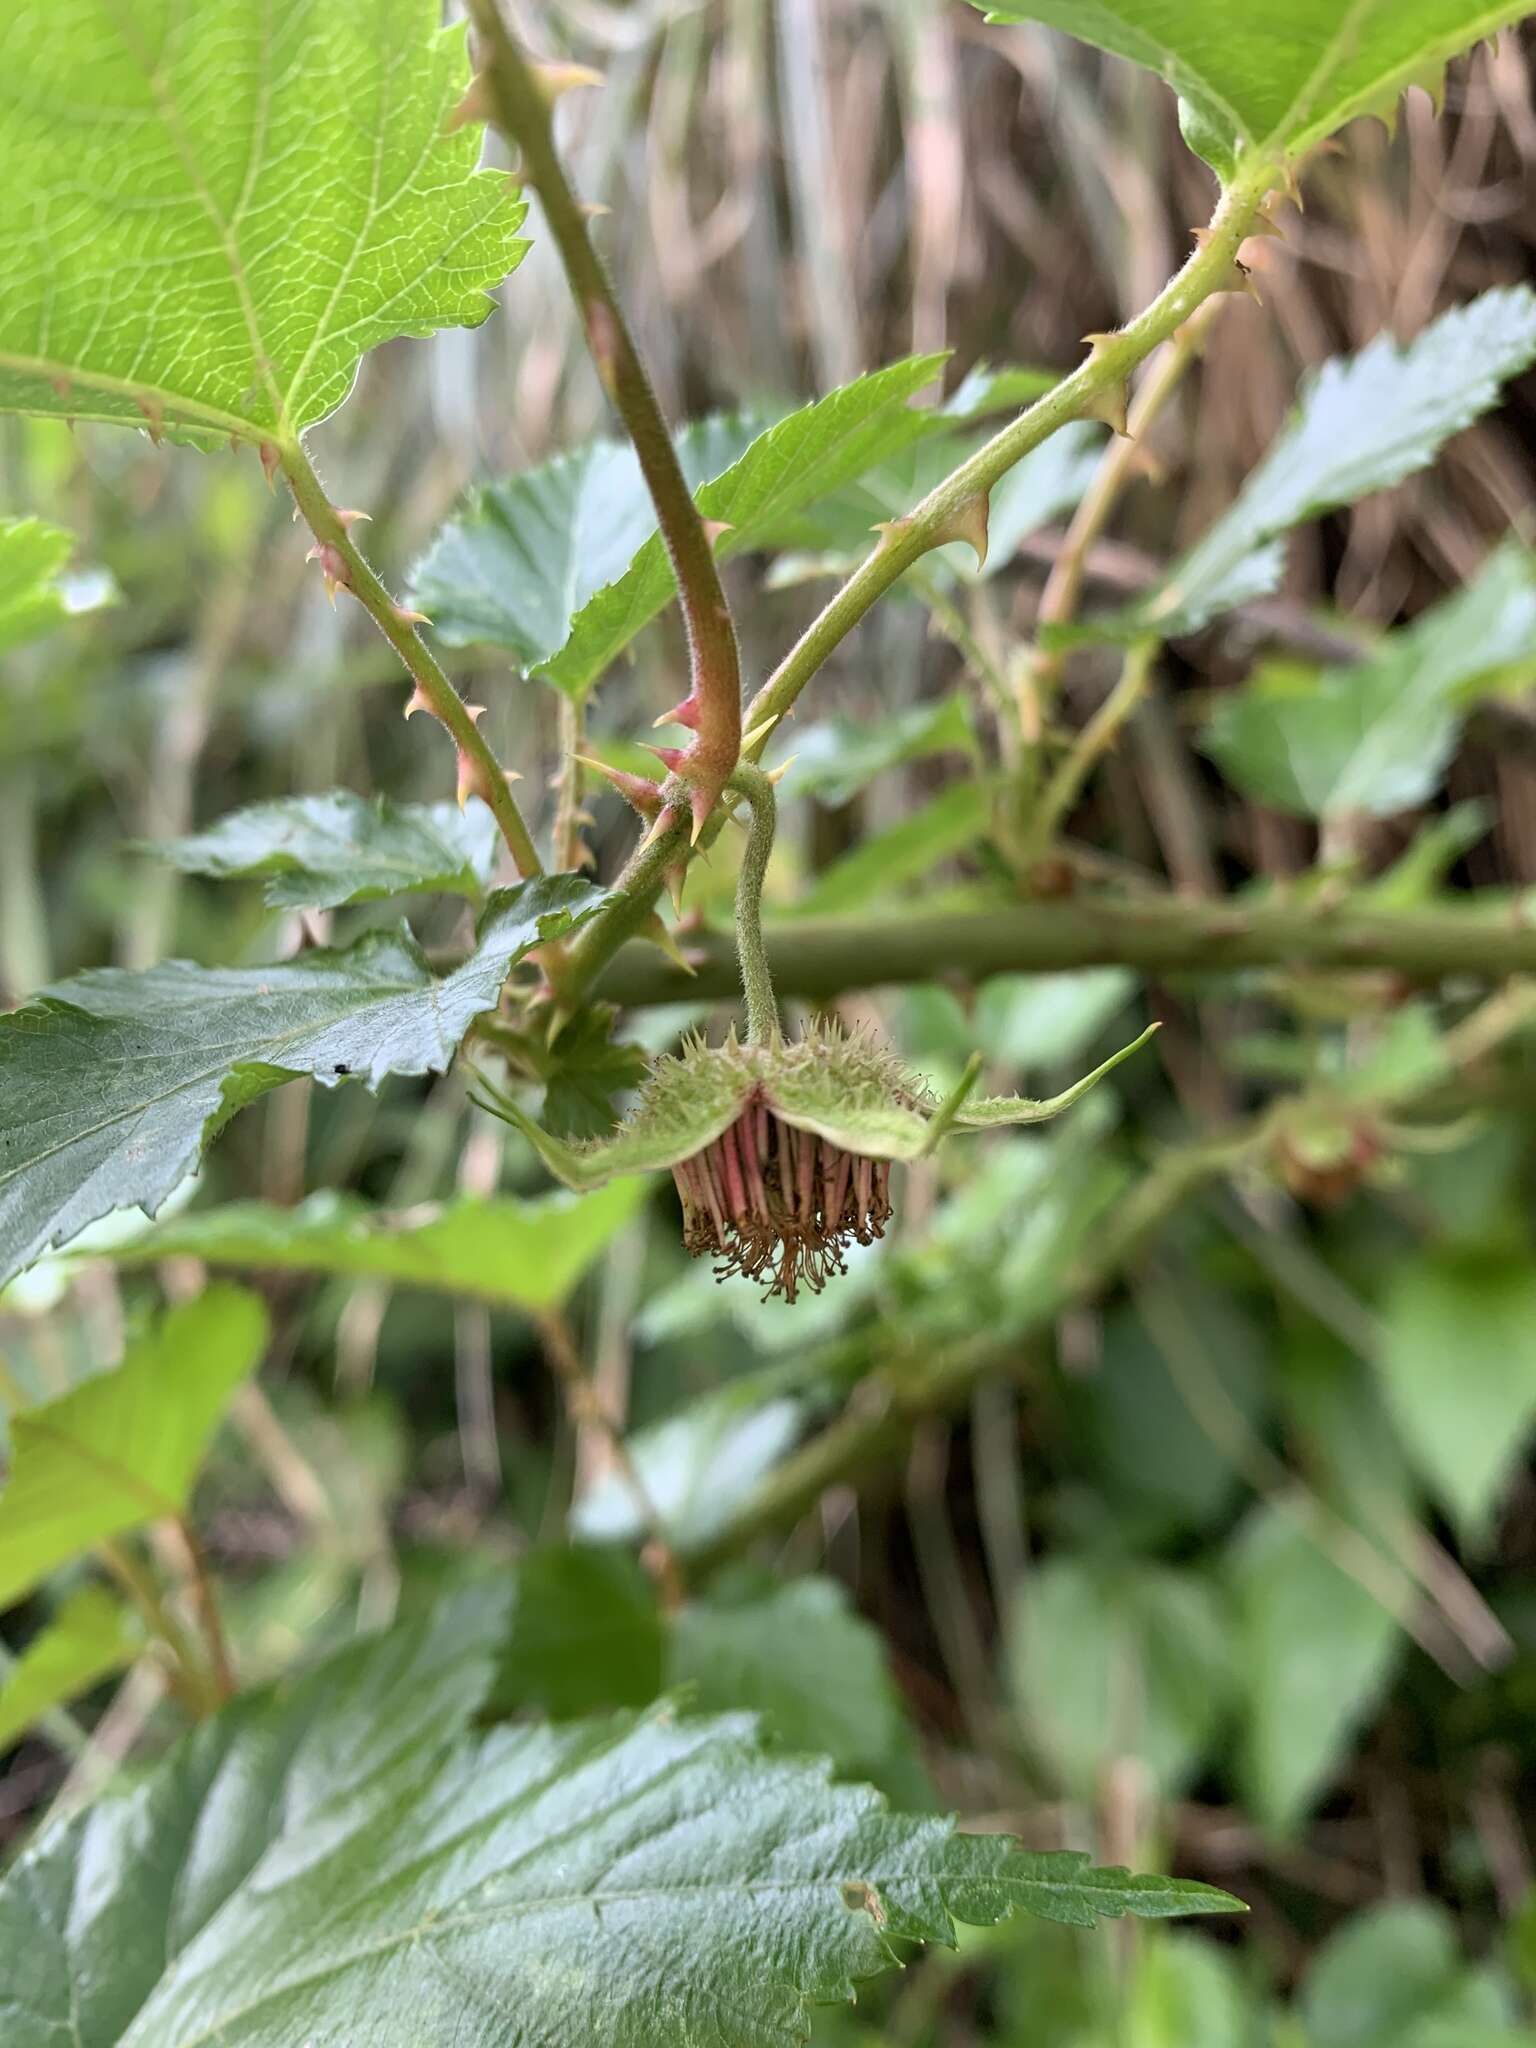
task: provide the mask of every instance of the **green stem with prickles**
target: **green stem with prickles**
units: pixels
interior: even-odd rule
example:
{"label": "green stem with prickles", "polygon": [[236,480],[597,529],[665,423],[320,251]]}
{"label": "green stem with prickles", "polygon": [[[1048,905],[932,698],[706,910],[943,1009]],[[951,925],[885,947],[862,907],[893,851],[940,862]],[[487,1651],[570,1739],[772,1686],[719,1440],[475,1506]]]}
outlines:
{"label": "green stem with prickles", "polygon": [[774,842],[777,817],[776,793],[767,774],[754,766],[741,763],[725,783],[726,791],[745,797],[751,808],[751,823],[738,879],[736,899],[736,940],[747,1012],[747,1042],[752,1045],[775,1044],[781,1037],[778,1010],[761,929],[761,906],[764,881]]}

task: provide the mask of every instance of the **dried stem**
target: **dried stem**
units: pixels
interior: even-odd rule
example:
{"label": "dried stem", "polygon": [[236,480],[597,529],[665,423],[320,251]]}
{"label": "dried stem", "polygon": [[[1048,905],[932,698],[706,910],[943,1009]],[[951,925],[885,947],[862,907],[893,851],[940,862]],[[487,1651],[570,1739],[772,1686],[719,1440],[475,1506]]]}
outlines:
{"label": "dried stem", "polygon": [[638,1517],[647,1534],[646,1559],[668,1608],[681,1606],[685,1590],[683,1577],[658,1507],[637,1467],[624,1435],[591,1384],[569,1324],[561,1313],[553,1310],[537,1318],[546,1355],[561,1389],[564,1405],[574,1431],[596,1433],[604,1444],[610,1465],[630,1495]]}

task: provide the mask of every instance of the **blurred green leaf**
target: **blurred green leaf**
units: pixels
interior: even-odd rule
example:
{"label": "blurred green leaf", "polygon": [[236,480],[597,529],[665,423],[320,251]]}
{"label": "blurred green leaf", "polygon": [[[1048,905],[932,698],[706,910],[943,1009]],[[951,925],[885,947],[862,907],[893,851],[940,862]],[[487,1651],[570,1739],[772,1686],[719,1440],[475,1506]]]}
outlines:
{"label": "blurred green leaf", "polygon": [[[1501,385],[1536,360],[1536,294],[1520,286],[1495,289],[1440,316],[1401,349],[1389,334],[1380,336],[1355,356],[1330,359],[1304,383],[1290,421],[1229,507],[1147,595],[1125,610],[1058,635],[1066,645],[1081,639],[1175,638],[1195,632],[1220,613],[1277,589],[1284,571],[1283,537],[1290,528],[1391,485],[1430,464],[1443,443],[1497,403]],[[1439,0],[1452,13],[1457,0]]]}
{"label": "blurred green leaf", "polygon": [[[618,580],[656,527],[655,510],[631,444],[600,436],[527,471],[481,486],[440,530],[411,574],[414,601],[432,614],[435,631],[452,646],[484,641],[507,648],[525,669],[540,669],[564,646],[573,620],[602,589]],[[673,440],[685,478],[694,491],[736,462],[771,425],[771,417],[756,410],[715,415],[689,425]]]}
{"label": "blurred green leaf", "polygon": [[1141,1946],[1126,2006],[1124,2030],[1116,2048],[1253,2048],[1252,2012],[1231,1954],[1206,1941],[1172,1935]]}
{"label": "blurred green leaf", "polygon": [[559,1306],[606,1245],[640,1208],[646,1192],[644,1182],[616,1182],[591,1194],[524,1200],[507,1197],[464,1197],[394,1213],[376,1210],[358,1198],[319,1191],[291,1209],[252,1201],[191,1212],[106,1254],[124,1265],[153,1264],[168,1256],[190,1256],[218,1266],[377,1278],[532,1313]]}
{"label": "blurred green leaf", "polygon": [[370,800],[338,790],[253,804],[225,816],[204,831],[154,845],[152,850],[181,871],[218,877],[263,880],[265,901],[273,907],[326,909],[419,890],[479,897],[489,885],[500,841],[493,814],[478,797],[471,797],[462,810],[456,803],[398,804],[382,794]]}
{"label": "blurred green leaf", "polygon": [[1400,1635],[1398,1619],[1336,1561],[1326,1546],[1333,1532],[1304,1504],[1269,1503],[1253,1511],[1241,1530],[1228,1557],[1228,1580],[1237,1613],[1235,1660],[1243,1695],[1244,1724],[1238,1775],[1244,1798],[1262,1825],[1280,1834],[1291,1830],[1336,1774],[1352,1736],[1387,1678]]}
{"label": "blurred green leaf", "polygon": [[492,1696],[492,1710],[506,1712],[533,1705],[560,1719],[615,1707],[645,1707],[663,1689],[666,1633],[653,1582],[631,1552],[599,1546],[557,1547],[536,1548],[520,1559],[513,1575],[513,1613]]}
{"label": "blurred green leaf", "polygon": [[828,718],[795,735],[788,789],[795,796],[814,796],[833,807],[845,805],[877,776],[905,763],[952,751],[977,759],[977,743],[965,697],[956,693],[933,703],[925,703],[874,718]]}
{"label": "blurred green leaf", "polygon": [[349,1076],[376,1088],[386,1075],[444,1072],[473,1019],[494,1005],[510,967],[536,946],[586,922],[611,894],[575,874],[539,878],[493,894],[479,920],[474,950],[460,967],[438,979],[408,929],[371,933],[345,950],[316,949],[274,966],[215,970],[172,961],[142,973],[100,968],[74,978],[0,1021],[0,1282],[110,1210],[137,1203],[152,1213],[195,1163],[202,1147],[236,1111],[285,1080],[307,1074],[328,1087]]}
{"label": "blurred green leaf", "polygon": [[1152,70],[1178,93],[1184,138],[1228,181],[1251,157],[1277,162],[1300,155],[1360,113],[1389,117],[1402,90],[1411,84],[1437,84],[1446,61],[1522,14],[1520,4],[1477,5],[1474,0],[1358,0],[1346,12],[1331,0],[1253,0],[1238,18],[1217,0],[1009,0],[976,0],[991,21],[1039,21]]}
{"label": "blurred green leaf", "polygon": [[1212,1588],[1195,1574],[1141,1561],[1100,1561],[1057,1553],[1032,1570],[1021,1588],[1008,1635],[1008,1668],[1021,1731],[1071,1797],[1092,1801],[1106,1769],[1121,1757],[1136,1757],[1164,1797],[1178,1794],[1198,1767],[1231,1698],[1232,1678],[1224,1618]]}
{"label": "blurred green leaf", "polygon": [[745,1709],[764,1714],[768,1730],[789,1750],[828,1756],[842,1776],[873,1781],[902,1805],[931,1805],[913,1736],[888,1667],[884,1645],[877,1631],[855,1611],[842,1585],[826,1577],[803,1577],[778,1585],[718,1589],[684,1605],[673,1620],[667,1683],[685,1688],[689,1706],[703,1712]]}
{"label": "blurred green leaf", "polygon": [[[26,84],[0,101],[0,141],[12,225],[0,295],[0,409],[153,427],[212,447],[234,436],[288,443],[343,402],[365,351],[390,338],[481,322],[493,308],[489,292],[519,263],[523,209],[498,170],[477,171],[481,132],[446,127],[469,77],[462,30],[441,32],[438,0],[358,0],[341,9],[317,0],[289,0],[276,20],[247,0],[202,0],[193,19],[163,0],[144,0],[105,21],[93,0],[63,0],[42,10],[8,11],[0,32],[0,72]],[[102,108],[105,118],[61,134],[61,109]]]}
{"label": "blurred green leaf", "polygon": [[266,1314],[253,1295],[220,1285],[166,1312],[153,1329],[130,1346],[121,1365],[48,1404],[19,1411],[10,1418],[12,1472],[0,1499],[0,1611],[11,1605],[54,1570],[96,1544],[152,1520],[182,1514],[206,1446],[233,1391],[258,1363],[266,1335]]}
{"label": "blurred green leaf", "polygon": [[1399,1429],[1423,1476],[1449,1511],[1465,1542],[1482,1544],[1536,1422],[1536,1275],[1528,1258],[1469,1251],[1422,1256],[1397,1266],[1386,1291],[1380,1358],[1384,1387]]}
{"label": "blurred green leaf", "polygon": [[49,1711],[76,1698],[135,1660],[144,1646],[144,1629],[135,1615],[103,1587],[89,1583],[70,1595],[31,1641],[0,1682],[0,1752],[4,1751]]}
{"label": "blurred green leaf", "polygon": [[51,632],[68,617],[68,607],[58,581],[74,547],[72,535],[37,518],[0,521],[0,653]]}
{"label": "blurred green leaf", "polygon": [[1137,980],[1129,970],[1111,967],[1064,973],[995,976],[977,990],[974,1012],[974,1041],[992,1058],[1031,1072],[1076,1059],[1132,998]]}
{"label": "blurred green leaf", "polygon": [[1315,1953],[1302,1988],[1300,2008],[1313,2048],[1502,2048],[1514,2048],[1530,2036],[1513,2028],[1513,2012],[1490,1981],[1468,1970],[1460,1954],[1452,1915],[1437,1901],[1415,1900],[1386,1903],[1354,1915]]}
{"label": "blurred green leaf", "polygon": [[[415,596],[450,643],[488,638],[580,700],[611,661],[672,598],[676,582],[653,517],[644,524],[627,567],[601,547],[588,556],[584,539],[593,522],[605,524],[604,495],[624,467],[608,457],[589,482],[581,469],[556,477],[541,471],[531,496],[513,480],[495,500],[483,497],[445,529],[415,574]],[[715,546],[720,558],[774,539],[802,509],[934,428],[933,416],[912,409],[906,401],[939,373],[942,355],[907,359],[849,384],[769,426],[694,491],[702,515],[727,527]],[[636,528],[625,520],[623,489],[617,514],[627,546]],[[586,522],[575,538],[562,521]],[[519,594],[508,608],[508,588]]]}
{"label": "blurred green leaf", "polygon": [[863,908],[922,878],[941,862],[972,847],[988,831],[995,792],[992,781],[978,777],[953,782],[926,803],[909,810],[898,822],[861,840],[857,846],[817,876],[791,906],[794,916],[826,914]]}
{"label": "blurred green leaf", "polygon": [[[737,1382],[704,1395],[671,1417],[636,1431],[627,1441],[649,1501],[654,1505],[670,1539],[684,1549],[706,1543],[758,1482],[794,1447],[803,1426],[807,1405],[795,1396],[764,1396],[749,1382]],[[572,1519],[575,1531],[590,1541],[628,1541],[644,1537],[646,1527],[630,1490],[612,1473],[598,1483],[577,1506]]]}
{"label": "blurred green leaf", "polygon": [[1477,691],[1498,683],[1506,671],[1536,666],[1536,559],[1513,542],[1495,551],[1477,578],[1408,627],[1389,635],[1359,664],[1319,671],[1288,663],[1265,663],[1245,687],[1221,697],[1207,724],[1202,744],[1236,786],[1265,804],[1311,817],[1358,810],[1384,816],[1425,800],[1434,792],[1455,750],[1463,716]]}

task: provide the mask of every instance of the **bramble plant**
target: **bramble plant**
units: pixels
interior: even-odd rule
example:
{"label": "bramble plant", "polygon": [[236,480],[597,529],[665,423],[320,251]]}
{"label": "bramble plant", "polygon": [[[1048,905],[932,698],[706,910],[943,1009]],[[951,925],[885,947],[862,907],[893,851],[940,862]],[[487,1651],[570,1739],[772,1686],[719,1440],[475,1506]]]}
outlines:
{"label": "bramble plant", "polygon": [[[595,71],[534,57],[496,0],[92,0],[14,7],[0,21],[0,412],[147,434],[166,469],[240,463],[292,506],[289,546],[342,610],[359,606],[389,646],[411,735],[446,735],[440,790],[269,794],[195,828],[190,815],[135,852],[164,871],[258,885],[285,918],[209,940],[218,963],[90,965],[54,980],[39,922],[1,887],[0,1284],[112,1260],[125,1288],[164,1284],[157,1314],[138,1293],[35,1378],[26,1361],[1,1373],[0,1611],[33,1602],[46,1620],[0,1665],[0,1752],[31,1729],[77,1759],[66,1809],[0,1874],[0,2015],[6,2048],[768,2048],[805,2037],[813,2012],[923,1945],[1020,1916],[1090,1927],[1243,1910],[1227,1890],[1117,1859],[1160,1852],[1148,1833],[1120,1834],[1100,1863],[966,1829],[933,1806],[897,1692],[870,1629],[826,1579],[745,1571],[764,1538],[1007,1379],[1021,1341],[1134,1270],[1154,1235],[1194,1196],[1237,1177],[1321,1206],[1456,1144],[1461,1085],[1536,1020],[1525,919],[1439,887],[1460,848],[1452,816],[1413,872],[1365,883],[1364,828],[1438,790],[1470,708],[1536,669],[1536,562],[1520,538],[1500,545],[1454,595],[1328,665],[1263,659],[1207,710],[1203,750],[1237,790],[1320,828],[1324,858],[1306,887],[1223,898],[1085,859],[1066,829],[1182,644],[1279,590],[1289,535],[1425,468],[1536,359],[1536,293],[1510,283],[1323,366],[1242,487],[1124,602],[1088,597],[1088,564],[1234,294],[1262,297],[1266,238],[1285,242],[1316,159],[1360,115],[1391,124],[1406,89],[1440,92],[1447,67],[1520,8],[1464,0],[1016,0],[992,24],[1042,23],[1158,75],[1213,183],[1209,219],[1146,306],[1057,376],[978,368],[939,398],[943,352],[914,353],[796,407],[750,406],[673,429],[661,409],[603,257],[603,217],[576,196],[556,123],[568,95],[609,90]],[[536,1325],[583,1472],[574,1517],[511,1565],[489,1541],[409,1597],[337,1510],[252,1376],[302,1277],[450,1296]],[[978,1092],[987,1060],[1007,1064],[980,1028],[914,1061],[869,1020],[822,1006],[882,986],[1094,967],[1271,975],[1303,1026],[1254,1114],[1165,1146],[1133,1174],[1111,1153],[1112,1090],[1067,1118],[1049,1152],[1004,1138],[993,1171],[1005,1232],[981,1230],[965,1183],[940,1205],[939,1144],[1068,1112],[1112,1072],[1134,1088],[1158,1019],[1111,1039],[1087,1075],[1040,1099]],[[480,484],[416,550],[395,594],[363,549],[368,510],[333,503],[325,434],[371,349],[519,315],[515,271],[541,237],[557,258],[620,439],[602,438]],[[670,1170],[686,1251],[794,1307],[796,1362],[739,1402],[633,1439],[567,1305]],[[423,1191],[449,1200],[382,1205],[273,1171],[260,1202],[203,1202],[188,1186],[236,1114],[289,1082],[353,1103],[392,1079],[444,1077],[431,1100],[452,1119]],[[286,1505],[327,1532],[360,1599],[259,1655],[249,1590],[220,1584],[193,1490],[231,1410]],[[1359,1675],[1298,1758],[1278,1688],[1245,1723],[1253,1799],[1265,1825],[1289,1827],[1325,1782],[1389,1649],[1376,1628],[1411,1628],[1434,1651],[1461,1582],[1344,1531],[1391,1583],[1371,1618],[1339,1622],[1339,1668]],[[919,605],[957,650],[976,700],[953,695],[860,726],[818,684],[882,600]],[[1148,1771],[1185,1784],[1222,1710],[1204,1587],[1150,1568],[1151,1708],[1167,1724]],[[116,595],[40,517],[0,519],[0,661],[16,676]],[[880,775],[955,752],[969,757],[920,807],[823,867],[796,899],[777,791],[840,803]],[[1464,1526],[1481,1527],[1529,1402],[1490,1393],[1495,1450],[1452,1452],[1411,1368],[1395,1397],[1416,1460]],[[1310,1507],[1293,1512],[1256,1453],[1274,1521],[1254,1522],[1232,1567],[1260,1668],[1279,1628],[1255,1587],[1311,1612]],[[653,748],[606,716],[603,683],[675,604],[685,667]],[[1030,534],[1069,517],[1026,643],[1008,646],[970,606]],[[773,587],[833,589],[760,680],[736,630],[734,558]],[[1065,1675],[1119,1597],[1086,1549],[1037,1602]],[[144,1727],[85,1742],[70,1703],[130,1667],[168,1701],[133,1768],[103,1784]],[[499,699],[543,695],[559,724],[550,801],[534,742],[514,767]],[[584,843],[588,806],[614,788],[640,817],[638,843],[610,877]],[[1022,1688],[1077,1773],[1071,1682],[1034,1662]],[[869,912],[945,862],[975,855],[981,877],[898,918]],[[690,902],[714,847],[738,865],[730,933]],[[1083,652],[1113,676],[1086,722],[1073,724],[1067,666]],[[898,1211],[910,1168],[915,1252],[866,1257]],[[616,1037],[617,1013],[691,1005],[686,1022]],[[502,1147],[514,1176],[547,1170],[572,1192],[500,1193]],[[1114,1013],[1097,1011],[1054,1056],[1075,1059]],[[273,1276],[267,1289],[205,1280],[208,1266]]]}

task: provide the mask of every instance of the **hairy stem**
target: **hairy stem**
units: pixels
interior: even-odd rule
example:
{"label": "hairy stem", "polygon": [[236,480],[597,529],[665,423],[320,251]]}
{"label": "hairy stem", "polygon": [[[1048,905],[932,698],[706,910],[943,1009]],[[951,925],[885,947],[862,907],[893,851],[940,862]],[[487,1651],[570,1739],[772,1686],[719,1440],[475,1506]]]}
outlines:
{"label": "hairy stem", "polygon": [[[1151,975],[1231,972],[1256,968],[1388,972],[1431,983],[1463,976],[1489,980],[1536,972],[1536,930],[1513,922],[1502,899],[1482,906],[1476,896],[1414,911],[1379,910],[1366,890],[1331,902],[1300,905],[1275,901],[1225,903],[1148,894],[1134,897],[1093,895],[961,915],[925,914],[913,917],[796,919],[766,930],[765,948],[773,981],[782,995],[821,999],[858,989],[955,977],[973,981],[998,974],[1123,965]],[[735,949],[727,934],[701,933],[688,940],[694,975],[680,971],[649,945],[628,946],[606,967],[597,986],[602,998],[627,1006],[729,998],[738,983]]]}
{"label": "hairy stem", "polygon": [[444,725],[460,756],[460,796],[473,792],[491,808],[520,875],[526,878],[543,873],[542,864],[499,763],[452,684],[417,633],[410,615],[398,607],[350,537],[349,524],[333,507],[303,447],[294,442],[279,450],[279,461],[298,508],[315,537],[324,571],[359,601],[402,660],[415,685],[416,698]]}
{"label": "hairy stem", "polygon": [[747,1042],[755,1046],[776,1043],[780,1036],[779,1015],[762,933],[761,909],[764,881],[775,838],[777,803],[772,781],[761,769],[743,764],[729,777],[726,788],[745,797],[751,806],[751,824],[738,878],[736,898],[736,941],[747,1012]]}
{"label": "hairy stem", "polygon": [[[809,681],[878,599],[928,551],[954,537],[956,523],[969,503],[988,492],[1010,468],[1067,422],[1091,414],[1108,393],[1123,388],[1129,373],[1213,295],[1234,286],[1236,254],[1279,175],[1278,167],[1260,162],[1227,188],[1193,255],[1151,304],[1119,334],[1097,341],[1085,361],[939,484],[913,511],[886,529],[879,545],[815,619],[754,698],[745,717],[748,728],[770,728],[788,713]],[[579,999],[625,940],[635,936],[654,902],[667,868],[687,853],[687,834],[676,826],[640,848],[619,877],[617,898],[571,944],[565,987],[566,1000]],[[764,729],[747,751],[756,760],[770,735]]]}
{"label": "hairy stem", "polygon": [[735,631],[710,539],[681,469],[670,434],[606,270],[591,241],[584,212],[572,192],[553,142],[550,83],[528,59],[508,29],[495,0],[470,0],[470,12],[481,41],[483,91],[491,121],[521,153],[521,177],[537,194],[584,324],[588,344],[603,384],[634,445],[678,585],[689,650],[691,692],[679,709],[698,735],[681,771],[706,800],[695,811],[696,823],[707,813],[737,759],[741,738],[740,667]]}

